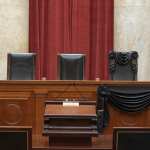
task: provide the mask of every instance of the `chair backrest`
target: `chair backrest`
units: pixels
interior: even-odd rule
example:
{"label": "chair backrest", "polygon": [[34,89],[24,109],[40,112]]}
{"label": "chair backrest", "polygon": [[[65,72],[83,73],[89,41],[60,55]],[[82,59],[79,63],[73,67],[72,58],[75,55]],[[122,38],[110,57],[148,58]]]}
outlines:
{"label": "chair backrest", "polygon": [[137,74],[138,66],[137,68],[138,62],[137,64],[138,53],[136,51],[132,51],[130,52],[111,52],[109,55],[109,75],[111,80],[137,80]]}
{"label": "chair backrest", "polygon": [[17,127],[5,126],[1,126],[0,129],[0,149],[3,150],[31,150],[32,148],[32,128],[30,127],[23,127],[21,126]]}
{"label": "chair backrest", "polygon": [[113,135],[113,150],[149,150],[150,148],[150,128],[139,128],[135,127],[123,128],[119,127],[121,128],[114,128]]}
{"label": "chair backrest", "polygon": [[84,71],[85,59],[85,55],[83,54],[59,54],[58,57],[59,55],[58,61],[59,61],[58,63],[59,67],[58,65],[59,71],[58,71],[59,73],[59,79],[62,80],[83,80],[84,78]]}
{"label": "chair backrest", "polygon": [[10,80],[33,80],[35,77],[35,60],[36,54],[34,53],[10,53],[8,54],[7,63],[7,79]]}

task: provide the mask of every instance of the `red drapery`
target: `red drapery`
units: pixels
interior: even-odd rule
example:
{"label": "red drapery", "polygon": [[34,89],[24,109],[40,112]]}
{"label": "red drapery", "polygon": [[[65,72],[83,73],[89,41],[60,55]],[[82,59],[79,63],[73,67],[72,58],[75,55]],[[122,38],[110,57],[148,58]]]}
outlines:
{"label": "red drapery", "polygon": [[107,70],[108,62],[108,53],[113,47],[113,0],[30,0],[29,7],[30,5],[29,15],[29,46],[30,52],[34,52],[37,53],[37,79],[42,79],[40,78],[45,77],[50,80],[57,79],[57,54],[62,53],[81,53],[86,54],[85,79],[89,80],[97,78],[104,79],[108,79],[108,68]]}

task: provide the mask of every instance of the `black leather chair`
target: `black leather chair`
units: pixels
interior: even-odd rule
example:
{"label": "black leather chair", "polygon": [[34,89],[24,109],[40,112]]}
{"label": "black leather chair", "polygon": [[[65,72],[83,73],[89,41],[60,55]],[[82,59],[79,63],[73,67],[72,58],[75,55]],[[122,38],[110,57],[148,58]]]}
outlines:
{"label": "black leather chair", "polygon": [[8,54],[7,67],[7,79],[10,80],[31,80],[35,79],[35,60],[36,54],[34,53],[10,53]]}
{"label": "black leather chair", "polygon": [[32,150],[32,128],[30,127],[25,127],[27,126],[22,127],[22,126],[17,127],[13,126],[14,127],[10,126],[1,126],[0,129],[0,149],[3,150]]}
{"label": "black leather chair", "polygon": [[59,61],[58,63],[59,67],[58,65],[59,71],[58,71],[59,73],[59,79],[62,80],[83,80],[84,78],[84,71],[85,59],[85,55],[83,54],[59,54],[58,61]]}
{"label": "black leather chair", "polygon": [[137,80],[138,62],[137,64],[138,54],[136,51],[132,51],[130,52],[111,52],[109,55],[109,79],[114,80]]}
{"label": "black leather chair", "polygon": [[137,127],[139,128],[133,127],[125,128],[117,127],[119,128],[114,128],[113,135],[113,150],[149,150],[150,148],[150,128],[141,128]]}

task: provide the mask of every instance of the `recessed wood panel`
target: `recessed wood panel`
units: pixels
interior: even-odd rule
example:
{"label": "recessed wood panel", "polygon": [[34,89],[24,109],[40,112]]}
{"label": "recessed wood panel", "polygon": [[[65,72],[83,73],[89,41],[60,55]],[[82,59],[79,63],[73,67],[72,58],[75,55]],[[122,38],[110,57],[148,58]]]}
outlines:
{"label": "recessed wood panel", "polygon": [[32,125],[33,116],[33,112],[34,108],[33,107],[33,103],[31,99],[21,98],[23,99],[13,99],[15,98],[11,99],[12,98],[8,99],[9,98],[5,99],[0,99],[0,126],[7,125],[16,126],[17,125]]}
{"label": "recessed wood panel", "polygon": [[32,140],[31,136],[32,128],[30,127],[21,126],[17,127],[9,126],[3,126],[1,127],[0,128],[0,149],[5,150],[30,150],[32,149],[32,145],[31,145],[32,143],[31,138]]}

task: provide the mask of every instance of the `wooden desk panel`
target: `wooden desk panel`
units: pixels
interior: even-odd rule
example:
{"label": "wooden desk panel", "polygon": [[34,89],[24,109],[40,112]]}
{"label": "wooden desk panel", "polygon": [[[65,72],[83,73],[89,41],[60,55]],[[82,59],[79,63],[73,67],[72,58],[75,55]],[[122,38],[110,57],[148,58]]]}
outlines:
{"label": "wooden desk panel", "polygon": [[[33,137],[40,137],[40,139],[46,139],[47,141],[47,138],[43,138],[42,134],[43,130],[43,124],[44,120],[43,118],[45,103],[45,101],[51,99],[55,101],[60,100],[62,101],[65,98],[71,99],[74,98],[77,100],[82,99],[83,101],[87,100],[91,102],[95,102],[96,98],[96,87],[99,83],[95,81],[32,81],[17,81],[12,80],[8,81],[0,81],[0,125],[10,125],[17,126],[24,125],[28,126],[32,125],[33,129]],[[33,147],[37,147],[38,143],[36,138],[35,142],[33,142]],[[42,144],[41,147],[43,146]]]}
{"label": "wooden desk panel", "polygon": [[109,105],[108,109],[110,116],[109,122],[107,127],[104,130],[103,134],[112,134],[113,128],[114,127],[133,127],[131,126],[138,127],[150,127],[150,118],[149,120],[150,114],[150,108],[148,108],[141,112],[137,112],[133,113],[123,112],[115,108],[110,105]]}
{"label": "wooden desk panel", "polygon": [[82,105],[75,107],[77,106],[72,107],[74,106],[70,106],[54,105],[49,104],[47,105],[46,106],[45,111],[45,115],[58,116],[58,115],[61,116],[84,116],[82,117],[87,116],[96,116],[96,109],[95,105]]}
{"label": "wooden desk panel", "polygon": [[4,92],[0,92],[0,126],[20,126],[32,126],[33,114],[34,110],[33,106],[32,93],[30,92],[13,92],[5,91],[7,92],[2,91]]}
{"label": "wooden desk panel", "polygon": [[[12,81],[0,81],[0,125],[9,125],[13,124],[14,126],[18,126],[23,125],[30,126],[32,123],[33,131],[33,147],[48,147],[47,142],[48,138],[42,136],[43,126],[44,119],[43,118],[45,104],[45,101],[49,100],[60,101],[65,98],[74,99],[78,99],[76,100],[82,99],[85,103],[90,102],[92,103],[96,101],[96,90],[99,85],[116,86],[137,86],[150,87],[150,82],[123,81],[65,81],[16,81],[10,80]],[[110,118],[109,126],[105,128],[102,134],[104,137],[112,134],[112,128],[115,126],[129,126],[133,125],[138,126],[150,126],[150,112],[148,108],[143,112],[134,115],[132,118],[130,114],[121,112],[109,106]],[[104,143],[107,145],[107,141],[104,142],[99,141],[101,137],[100,135],[99,138],[93,141],[98,141],[100,142],[94,142],[94,145],[98,145],[95,147],[99,147],[100,143]],[[111,146],[108,144],[109,149]],[[110,140],[108,143],[111,143]],[[40,139],[42,139],[41,141],[40,143]],[[20,111],[18,111],[21,110],[21,114]]]}
{"label": "wooden desk panel", "polygon": [[23,149],[28,150],[32,150],[32,126],[10,126],[12,127],[8,126],[0,126],[0,149],[5,150],[12,150],[16,149],[23,150]]}

